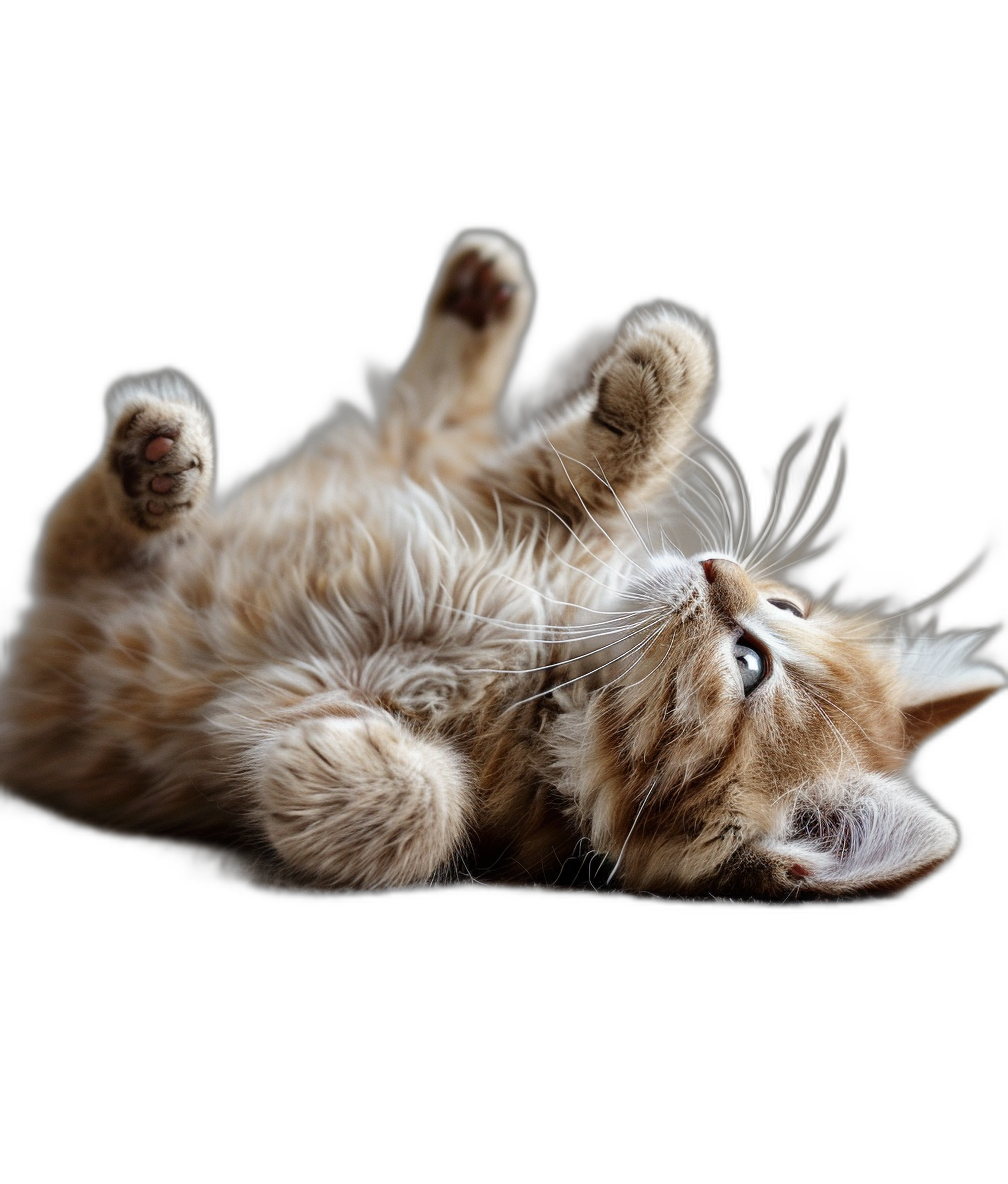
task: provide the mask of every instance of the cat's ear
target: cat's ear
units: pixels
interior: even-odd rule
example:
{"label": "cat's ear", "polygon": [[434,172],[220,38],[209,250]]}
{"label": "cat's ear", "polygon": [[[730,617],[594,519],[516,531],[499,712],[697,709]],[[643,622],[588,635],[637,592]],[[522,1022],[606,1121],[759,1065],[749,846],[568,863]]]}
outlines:
{"label": "cat's ear", "polygon": [[796,892],[809,891],[825,895],[846,895],[899,888],[929,871],[951,854],[957,843],[956,825],[903,777],[873,773],[853,773],[847,780],[813,785],[803,794],[782,822],[778,835],[760,843],[761,853],[776,866],[778,880],[791,884]]}
{"label": "cat's ear", "polygon": [[1005,675],[994,666],[974,659],[973,654],[987,639],[993,631],[935,633],[933,626],[918,635],[901,637],[897,643],[900,683],[900,703],[903,713],[907,748],[913,748],[933,732],[949,723],[981,702],[1005,684]]}

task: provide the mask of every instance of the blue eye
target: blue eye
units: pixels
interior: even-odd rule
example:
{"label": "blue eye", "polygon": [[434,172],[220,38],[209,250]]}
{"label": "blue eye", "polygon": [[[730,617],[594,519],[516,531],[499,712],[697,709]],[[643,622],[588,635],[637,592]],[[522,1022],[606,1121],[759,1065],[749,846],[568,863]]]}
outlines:
{"label": "blue eye", "polygon": [[744,635],[735,643],[733,651],[742,682],[744,693],[747,696],[753,692],[766,677],[769,671],[769,662],[764,652],[752,643],[752,639]]}

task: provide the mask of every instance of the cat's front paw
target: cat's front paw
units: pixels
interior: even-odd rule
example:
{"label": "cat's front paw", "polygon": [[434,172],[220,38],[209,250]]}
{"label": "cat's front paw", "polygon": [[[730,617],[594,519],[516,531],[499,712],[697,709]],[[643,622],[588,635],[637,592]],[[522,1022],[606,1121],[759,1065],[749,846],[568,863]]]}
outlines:
{"label": "cat's front paw", "polygon": [[203,502],[212,485],[213,443],[208,414],[199,403],[167,401],[139,390],[128,400],[112,430],[109,445],[110,465],[127,501],[129,515],[135,524],[147,530],[161,530],[176,525]]}
{"label": "cat's front paw", "polygon": [[612,349],[597,364],[593,377],[597,401],[591,417],[599,427],[619,437],[649,437],[669,415],[691,423],[700,403],[713,378],[714,366],[712,345],[700,327],[675,310],[659,308],[634,315],[622,329]]}

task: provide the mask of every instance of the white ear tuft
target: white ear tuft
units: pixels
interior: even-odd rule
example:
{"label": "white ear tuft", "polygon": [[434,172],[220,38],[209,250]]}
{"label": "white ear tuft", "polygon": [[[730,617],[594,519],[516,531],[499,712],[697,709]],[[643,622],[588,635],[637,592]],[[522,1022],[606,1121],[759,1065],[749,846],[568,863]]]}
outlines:
{"label": "white ear tuft", "polygon": [[903,885],[947,858],[957,845],[956,825],[903,778],[872,773],[855,775],[847,782],[813,785],[798,800],[779,837],[766,841],[763,849],[784,864],[789,875],[804,887],[834,896]]}
{"label": "white ear tuft", "polygon": [[990,664],[975,659],[973,655],[989,638],[995,630],[937,633],[933,624],[917,635],[903,634],[896,641],[899,657],[900,674],[904,685],[904,705],[912,706],[938,698],[946,698],[982,690],[994,691],[1004,685],[1005,679],[1002,672]]}
{"label": "white ear tuft", "polygon": [[950,722],[1005,685],[1005,676],[998,668],[973,657],[994,630],[937,633],[933,623],[917,634],[905,634],[895,639],[900,681],[900,704],[904,715],[908,745],[917,744],[936,729]]}

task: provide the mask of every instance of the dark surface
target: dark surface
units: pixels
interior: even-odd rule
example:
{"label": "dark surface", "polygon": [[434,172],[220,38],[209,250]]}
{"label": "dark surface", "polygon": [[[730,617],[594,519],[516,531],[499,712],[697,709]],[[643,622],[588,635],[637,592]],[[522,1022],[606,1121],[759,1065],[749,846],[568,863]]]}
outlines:
{"label": "dark surface", "polygon": [[[777,172],[742,194],[731,180],[642,192],[640,185],[588,184],[581,161],[554,161],[544,176],[477,174],[457,160],[411,173],[396,164],[230,140],[225,159],[175,143],[141,153],[132,140],[86,155],[73,129],[20,184],[8,403],[21,413],[6,442],[22,462],[1,469],[6,522],[5,634],[23,605],[28,563],[45,509],[102,445],[104,388],[122,375],[171,365],[195,380],[217,413],[220,487],[225,489],[295,443],[340,398],[361,398],[366,365],[395,366],[409,348],[441,254],[458,230],[482,226],[505,231],[524,244],[540,296],[517,382],[532,387],[560,351],[586,330],[613,323],[634,304],[667,297],[709,318],[719,342],[722,379],[712,430],[736,455],[759,496],[792,437],[841,413],[851,473],[836,522],[841,538],[815,575],[857,597],[893,596],[900,605],[929,597],[985,553],[983,568],[939,612],[943,626],[993,625],[1003,618],[1003,396],[982,375],[986,323],[958,263],[963,245],[936,203],[926,244],[905,210],[928,200],[917,171],[875,160],[839,181],[822,159],[820,174]],[[434,961],[449,951],[512,965],[566,956],[610,966],[632,958],[659,966],[670,947],[712,951],[717,966],[742,945],[789,953],[792,974],[814,953],[833,954],[846,977],[871,938],[878,962],[863,966],[867,984],[882,966],[962,963],[988,913],[994,869],[1000,866],[1001,757],[1008,697],[1003,695],[925,748],[916,764],[920,784],[962,824],[962,854],[934,880],[887,905],[774,909],[631,901],[612,896],[464,889],[319,899],[263,893],[226,884],[188,855],[83,834],[9,805],[0,806],[1,871],[9,940],[25,951],[94,947],[193,952],[212,960],[280,943],[317,958],[333,943],[386,960],[420,949]],[[988,652],[1007,662],[1000,636]]]}

